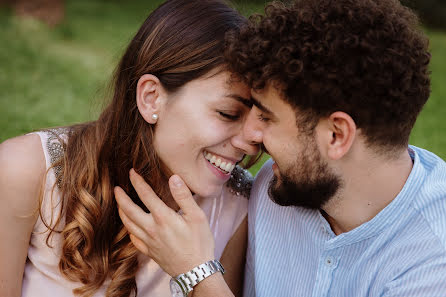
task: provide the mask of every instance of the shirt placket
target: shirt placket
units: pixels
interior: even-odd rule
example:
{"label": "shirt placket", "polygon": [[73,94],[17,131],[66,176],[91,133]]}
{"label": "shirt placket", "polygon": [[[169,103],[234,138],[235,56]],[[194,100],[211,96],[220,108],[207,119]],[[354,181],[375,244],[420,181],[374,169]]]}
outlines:
{"label": "shirt placket", "polygon": [[340,258],[335,249],[331,248],[330,240],[333,238],[331,232],[329,232],[323,227],[325,233],[326,241],[324,245],[324,248],[319,257],[317,273],[316,280],[313,289],[312,297],[327,297],[331,286],[335,271],[339,263]]}

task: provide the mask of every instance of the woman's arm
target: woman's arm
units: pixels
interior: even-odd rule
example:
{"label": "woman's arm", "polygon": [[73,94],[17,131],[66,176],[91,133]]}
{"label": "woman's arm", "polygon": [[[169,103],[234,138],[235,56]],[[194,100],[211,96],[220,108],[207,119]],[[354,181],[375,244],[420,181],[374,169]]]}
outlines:
{"label": "woman's arm", "polygon": [[39,196],[46,166],[39,135],[26,135],[8,140],[0,144],[0,258],[0,296],[20,297],[21,293],[23,276],[31,232],[38,216]]}
{"label": "woman's arm", "polygon": [[243,288],[244,271],[246,256],[247,241],[247,237],[248,223],[246,216],[226,246],[224,250],[221,258],[221,262],[226,271],[224,278],[227,284],[233,292],[235,296],[242,296]]}

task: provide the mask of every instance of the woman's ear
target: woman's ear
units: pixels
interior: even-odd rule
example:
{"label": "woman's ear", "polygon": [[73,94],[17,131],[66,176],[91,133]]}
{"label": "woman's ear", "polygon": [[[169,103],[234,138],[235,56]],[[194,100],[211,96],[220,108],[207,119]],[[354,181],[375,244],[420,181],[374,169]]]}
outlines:
{"label": "woman's ear", "polygon": [[327,156],[332,160],[336,160],[340,159],[348,153],[355,139],[357,128],[355,123],[351,116],[344,112],[337,111],[331,114],[326,120],[326,135],[326,139],[325,143]]}
{"label": "woman's ear", "polygon": [[165,92],[161,83],[157,77],[151,74],[143,74],[138,81],[136,93],[136,100],[138,109],[140,113],[144,120],[150,124],[155,124],[159,118],[164,98]]}

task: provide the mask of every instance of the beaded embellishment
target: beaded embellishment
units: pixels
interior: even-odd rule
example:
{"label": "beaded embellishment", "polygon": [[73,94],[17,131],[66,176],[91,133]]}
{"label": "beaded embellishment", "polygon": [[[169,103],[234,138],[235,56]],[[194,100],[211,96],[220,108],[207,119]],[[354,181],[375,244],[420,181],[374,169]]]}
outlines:
{"label": "beaded embellishment", "polygon": [[237,165],[232,172],[230,178],[226,184],[226,185],[231,193],[238,196],[243,196],[249,199],[250,193],[252,187],[253,179],[252,175],[245,169],[244,169]]}
{"label": "beaded embellishment", "polygon": [[[57,162],[63,157],[64,153],[64,147],[61,142],[63,137],[69,130],[65,128],[58,128],[56,129],[49,129],[44,131],[48,133],[48,138],[46,143],[46,147],[48,151],[50,157],[50,161],[53,166]],[[60,189],[62,179],[62,172],[63,168],[61,164],[53,167],[54,172],[56,179],[57,184]]]}

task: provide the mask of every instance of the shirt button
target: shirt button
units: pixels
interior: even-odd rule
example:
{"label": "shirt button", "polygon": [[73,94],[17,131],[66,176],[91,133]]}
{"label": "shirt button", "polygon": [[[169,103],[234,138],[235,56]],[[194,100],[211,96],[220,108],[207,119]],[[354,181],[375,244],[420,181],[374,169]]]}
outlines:
{"label": "shirt button", "polygon": [[333,257],[329,256],[327,256],[325,260],[325,262],[326,266],[331,267],[334,265],[334,261]]}

